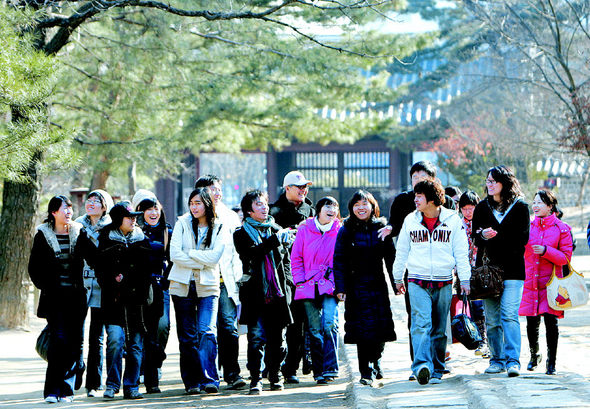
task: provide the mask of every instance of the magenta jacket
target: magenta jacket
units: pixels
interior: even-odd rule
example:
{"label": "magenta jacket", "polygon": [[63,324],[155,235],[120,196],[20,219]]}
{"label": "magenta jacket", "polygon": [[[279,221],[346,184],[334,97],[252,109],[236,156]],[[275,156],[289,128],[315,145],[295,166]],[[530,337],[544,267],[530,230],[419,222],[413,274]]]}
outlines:
{"label": "magenta jacket", "polygon": [[[562,268],[572,257],[573,246],[570,226],[560,220],[553,214],[544,218],[535,217],[530,226],[529,240],[525,248],[525,268],[526,274],[522,299],[518,315],[525,316],[536,316],[546,313],[554,314],[559,318],[563,318],[563,311],[557,311],[549,308],[547,300],[546,286],[552,275],[554,265],[557,273],[561,277]],[[546,245],[546,252],[542,255],[533,254],[532,245]]]}
{"label": "magenta jacket", "polygon": [[292,249],[291,256],[291,270],[296,287],[294,300],[303,299],[311,299],[315,298],[315,285],[317,284],[320,295],[324,294],[333,295],[335,286],[334,283],[334,275],[332,269],[335,244],[338,232],[341,226],[340,220],[335,220],[330,230],[323,234],[318,229],[314,222],[314,218],[308,218],[304,224],[299,227]]}

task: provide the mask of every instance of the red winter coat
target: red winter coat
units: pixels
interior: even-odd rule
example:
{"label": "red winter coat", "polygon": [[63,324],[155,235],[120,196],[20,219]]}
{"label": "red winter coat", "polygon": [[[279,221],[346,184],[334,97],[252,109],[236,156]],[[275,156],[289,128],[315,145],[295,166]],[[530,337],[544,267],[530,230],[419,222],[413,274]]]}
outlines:
{"label": "red winter coat", "polygon": [[[535,217],[530,226],[529,240],[525,248],[525,267],[526,275],[522,300],[519,311],[520,316],[536,316],[546,313],[554,314],[559,318],[563,318],[563,311],[557,311],[550,308],[547,301],[546,286],[551,277],[555,265],[556,274],[561,277],[563,267],[572,257],[573,246],[570,226],[560,220],[553,214],[543,218]],[[546,252],[542,255],[533,254],[532,245],[546,245]]]}

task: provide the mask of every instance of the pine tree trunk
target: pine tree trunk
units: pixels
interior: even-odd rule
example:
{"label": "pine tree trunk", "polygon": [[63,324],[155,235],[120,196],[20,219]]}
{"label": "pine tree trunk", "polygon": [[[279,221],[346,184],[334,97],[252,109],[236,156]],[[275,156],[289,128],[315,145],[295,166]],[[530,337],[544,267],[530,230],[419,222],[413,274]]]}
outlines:
{"label": "pine tree trunk", "polygon": [[3,204],[0,219],[0,269],[0,326],[7,328],[23,327],[28,325],[28,299],[30,284],[27,267],[32,243],[36,213],[39,206],[39,186],[38,165],[41,157],[39,153],[32,158],[26,173],[29,180],[21,183],[5,181],[3,191]]}
{"label": "pine tree trunk", "polygon": [[104,170],[100,171],[94,171],[92,178],[90,190],[101,189],[106,190],[106,184],[108,179],[110,175],[108,171]]}
{"label": "pine tree trunk", "polygon": [[129,166],[128,171],[128,193],[131,198],[135,193],[137,189],[136,184],[136,163],[135,161]]}

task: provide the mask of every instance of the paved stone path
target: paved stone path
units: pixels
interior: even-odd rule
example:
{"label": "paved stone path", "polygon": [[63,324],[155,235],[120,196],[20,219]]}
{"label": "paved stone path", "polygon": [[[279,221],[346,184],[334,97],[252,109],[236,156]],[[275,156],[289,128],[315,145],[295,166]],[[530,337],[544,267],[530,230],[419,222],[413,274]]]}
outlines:
{"label": "paved stone path", "polygon": [[[246,391],[222,391],[217,395],[185,396],[180,376],[178,361],[178,342],[173,328],[167,351],[168,357],[164,365],[161,389],[164,393],[138,401],[123,400],[119,394],[115,400],[106,401],[101,398],[87,398],[84,390],[77,392],[75,403],[55,405],[79,408],[171,408],[182,407],[205,408],[341,408],[350,407],[383,409],[404,408],[453,408],[488,409],[511,408],[590,408],[590,305],[566,313],[566,317],[559,322],[560,336],[557,364],[558,376],[546,376],[543,363],[535,373],[524,370],[529,359],[524,320],[520,321],[523,336],[521,359],[523,370],[521,377],[509,378],[505,374],[493,375],[482,374],[489,363],[458,344],[450,346],[452,374],[444,377],[442,384],[421,386],[408,380],[410,363],[407,341],[406,319],[403,298],[392,296],[392,306],[398,341],[387,344],[382,364],[386,378],[370,387],[360,385],[355,345],[347,345],[340,349],[341,376],[335,383],[325,386],[317,386],[311,376],[300,376],[302,384],[293,386],[287,385],[285,391],[273,392],[266,390],[259,396],[248,396]],[[30,409],[49,407],[41,400],[46,363],[37,356],[34,349],[35,340],[45,321],[31,317],[30,331],[0,331],[0,408]],[[573,266],[585,273],[590,283],[590,256],[574,257]],[[240,363],[245,376],[245,336],[241,336]],[[545,350],[544,329],[541,325],[541,350]]]}

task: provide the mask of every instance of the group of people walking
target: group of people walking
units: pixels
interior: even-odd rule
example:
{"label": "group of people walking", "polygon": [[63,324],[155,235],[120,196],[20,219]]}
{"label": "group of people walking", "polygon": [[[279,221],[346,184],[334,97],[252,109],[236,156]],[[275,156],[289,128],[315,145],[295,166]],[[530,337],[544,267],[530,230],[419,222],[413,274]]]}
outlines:
{"label": "group of people walking", "polygon": [[[509,377],[520,375],[520,315],[526,316],[531,358],[527,370],[534,370],[541,361],[538,342],[540,317],[544,317],[548,346],[546,374],[555,374],[559,313],[548,306],[545,287],[554,270],[560,271],[572,257],[572,238],[569,226],[558,218],[557,200],[553,192],[542,190],[534,195],[532,222],[516,176],[505,166],[494,167],[485,175],[486,197],[480,201],[476,193],[443,189],[430,162],[418,162],[409,170],[413,189],[395,197],[388,220],[381,217],[378,202],[368,190],[358,190],[347,203],[348,217],[342,221],[338,200],[326,195],[314,205],[306,196],[312,182],[296,170],[285,175],[282,196],[270,206],[265,191],[249,190],[239,204],[244,220],[222,202],[221,180],[212,174],[198,178],[187,202],[188,212],[177,219],[174,229],[167,223],[161,204],[152,192],[140,189],[131,200],[114,204],[110,195],[101,189],[88,193],[84,215],[72,221],[72,204],[64,195],[51,198],[46,219],[35,235],[29,266],[31,280],[41,291],[37,315],[48,320],[50,338],[44,396],[46,402],[71,401],[86,369],[87,396],[94,397],[102,387],[103,347],[106,343],[106,399],[114,398],[123,384],[123,398],[138,399],[141,374],[147,393],[160,393],[159,380],[170,328],[170,299],[174,307],[179,344],[181,377],[187,394],[216,393],[220,387],[219,367],[230,390],[247,386],[238,363],[239,323],[247,326],[247,364],[250,394],[262,393],[262,379],[267,376],[271,390],[282,390],[285,383],[299,383],[297,369],[307,358],[316,384],[326,384],[338,377],[339,303],[344,303],[344,343],[356,344],[362,385],[384,377],[381,363],[385,342],[397,340],[389,299],[388,280],[395,295],[404,293],[410,334],[411,379],[423,384],[441,382],[446,370],[448,324],[454,280],[460,293],[470,294],[471,268],[488,262],[501,268],[504,285],[503,295],[474,303],[471,313],[485,339],[475,353],[491,358],[486,373],[508,372]],[[89,319],[88,358],[84,365],[84,324]]]}

